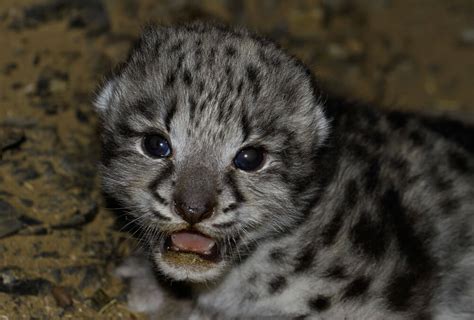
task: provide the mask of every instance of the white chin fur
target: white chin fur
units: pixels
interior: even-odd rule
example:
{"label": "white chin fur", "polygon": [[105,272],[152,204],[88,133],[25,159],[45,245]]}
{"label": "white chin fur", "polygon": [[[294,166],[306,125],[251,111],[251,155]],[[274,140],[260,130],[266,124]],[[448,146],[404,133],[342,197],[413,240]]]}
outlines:
{"label": "white chin fur", "polygon": [[167,263],[163,258],[160,252],[154,254],[154,260],[157,266],[164,275],[175,280],[183,281],[198,282],[202,282],[211,281],[216,279],[221,276],[225,268],[226,264],[223,260],[215,264],[215,267],[204,270],[193,270],[193,267],[189,268],[182,266],[178,266],[171,264]]}

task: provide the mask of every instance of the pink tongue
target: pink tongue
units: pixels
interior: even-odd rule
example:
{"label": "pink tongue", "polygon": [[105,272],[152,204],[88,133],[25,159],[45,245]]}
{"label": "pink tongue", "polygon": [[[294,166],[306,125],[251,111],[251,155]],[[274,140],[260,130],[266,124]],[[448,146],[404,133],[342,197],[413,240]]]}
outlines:
{"label": "pink tongue", "polygon": [[184,232],[179,232],[171,235],[171,241],[174,246],[180,250],[194,252],[203,254],[207,254],[212,248],[215,244],[215,241],[202,235],[194,233]]}

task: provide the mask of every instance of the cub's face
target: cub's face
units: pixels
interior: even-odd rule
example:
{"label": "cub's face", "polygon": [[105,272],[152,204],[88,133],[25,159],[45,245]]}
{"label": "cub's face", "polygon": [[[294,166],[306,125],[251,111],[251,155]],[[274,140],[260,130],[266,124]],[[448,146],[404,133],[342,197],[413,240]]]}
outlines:
{"label": "cub's face", "polygon": [[312,164],[315,149],[323,143],[327,133],[326,122],[315,97],[310,76],[298,62],[267,41],[259,39],[243,31],[230,31],[202,24],[172,28],[148,27],[124,66],[101,87],[95,103],[102,120],[102,170],[104,191],[127,213],[133,231],[140,239],[158,269],[169,277],[179,280],[206,281],[220,276],[226,268],[242,259],[256,244],[290,228],[301,221],[312,179],[307,176],[318,170]]}

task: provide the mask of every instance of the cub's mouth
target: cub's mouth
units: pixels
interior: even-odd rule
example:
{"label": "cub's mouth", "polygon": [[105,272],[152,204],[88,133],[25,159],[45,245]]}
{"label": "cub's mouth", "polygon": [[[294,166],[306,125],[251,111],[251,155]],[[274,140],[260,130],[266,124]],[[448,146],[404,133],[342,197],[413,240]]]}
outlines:
{"label": "cub's mouth", "polygon": [[214,267],[219,262],[222,260],[222,256],[219,244],[216,240],[208,236],[193,230],[182,230],[171,234],[165,238],[161,249],[164,260],[170,264],[183,267],[210,268]]}

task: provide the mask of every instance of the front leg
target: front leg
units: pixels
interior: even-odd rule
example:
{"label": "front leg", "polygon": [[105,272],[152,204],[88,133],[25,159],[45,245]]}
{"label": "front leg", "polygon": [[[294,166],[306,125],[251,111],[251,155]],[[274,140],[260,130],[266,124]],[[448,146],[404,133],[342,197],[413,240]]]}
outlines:
{"label": "front leg", "polygon": [[126,280],[129,284],[129,291],[127,295],[127,304],[129,309],[135,312],[145,313],[151,316],[158,314],[164,306],[165,298],[165,294],[155,277],[150,263],[142,254],[137,254],[126,258],[121,265],[119,265],[115,271],[115,275],[122,279]]}
{"label": "front leg", "polygon": [[115,275],[129,283],[129,291],[127,295],[127,304],[129,309],[133,311],[147,314],[150,319],[157,319],[207,320],[218,319],[193,305],[192,299],[188,298],[176,297],[175,293],[172,288],[163,284],[159,281],[151,264],[143,254],[135,254],[125,259],[123,263],[116,268]]}

